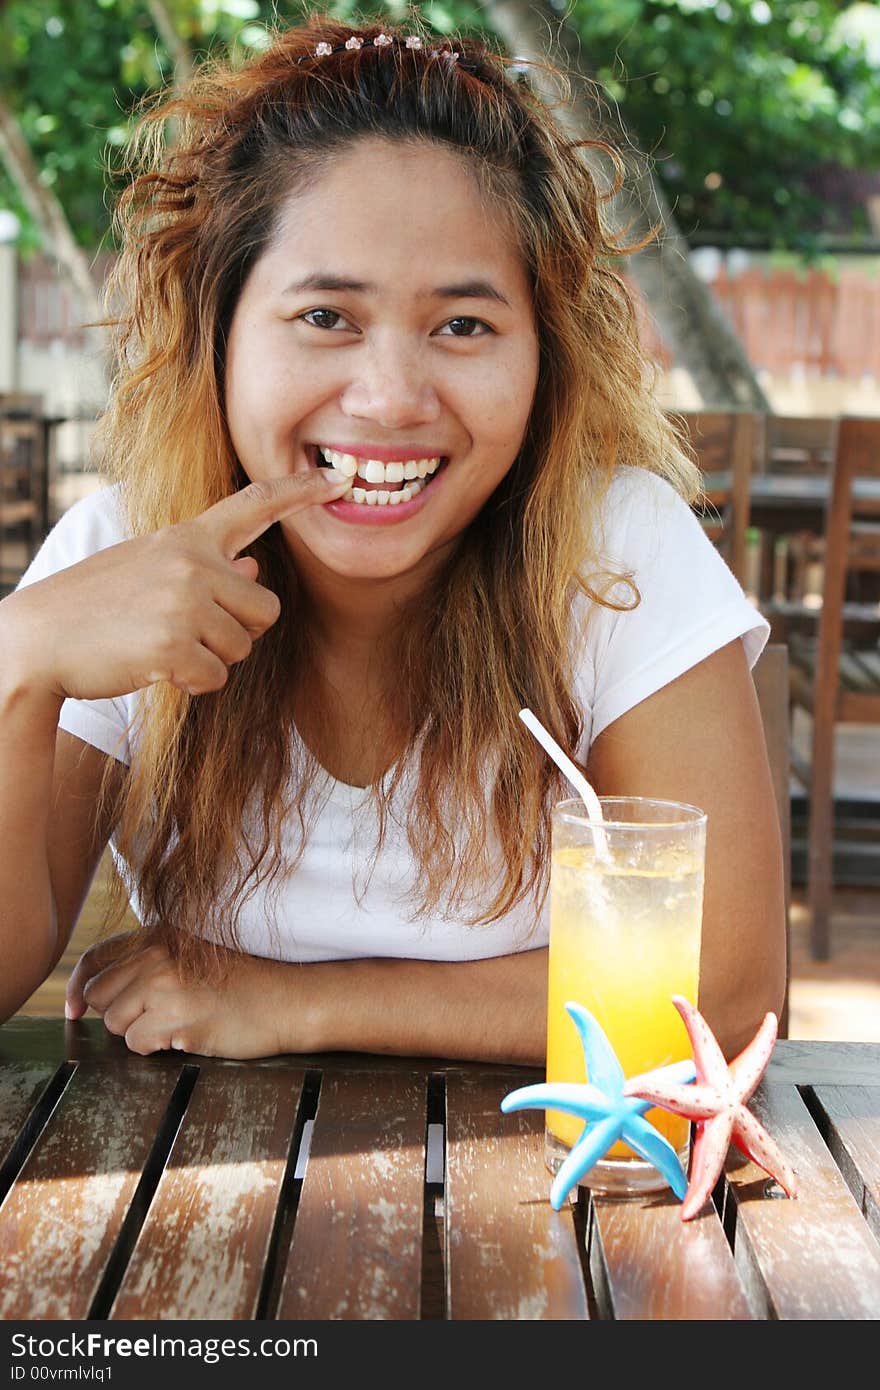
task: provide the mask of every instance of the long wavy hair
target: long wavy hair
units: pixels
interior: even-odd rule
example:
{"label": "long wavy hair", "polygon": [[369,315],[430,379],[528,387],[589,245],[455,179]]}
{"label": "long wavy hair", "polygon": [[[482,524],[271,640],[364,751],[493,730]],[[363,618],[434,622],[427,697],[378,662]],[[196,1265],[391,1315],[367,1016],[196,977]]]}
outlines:
{"label": "long wavy hair", "polygon": [[[631,297],[612,263],[626,251],[603,227],[600,192],[579,149],[509,60],[474,39],[437,38],[419,23],[351,28],[320,14],[275,36],[271,46],[243,67],[215,61],[201,68],[183,92],[161,98],[144,113],[129,149],[129,182],[116,210],[122,250],[109,287],[118,363],[99,442],[101,469],[118,483],[131,533],[140,535],[195,516],[246,483],[223,414],[225,336],[241,290],[291,194],[311,185],[334,155],[364,137],[436,144],[464,155],[498,210],[508,215],[531,283],[540,354],[538,383],[524,439],[512,468],[458,541],[453,555],[400,628],[394,659],[399,762],[371,788],[378,815],[378,856],[392,799],[407,769],[413,774],[404,827],[418,872],[413,922],[442,906],[469,925],[491,922],[531,895],[537,919],[548,886],[549,808],[562,791],[557,771],[516,717],[521,706],[531,706],[561,745],[575,750],[584,728],[574,691],[579,618],[595,604],[629,607],[601,554],[594,528],[602,498],[620,465],[651,469],[693,498],[699,475],[648,387]],[[206,974],[219,963],[211,942],[237,948],[239,910],[261,883],[270,897],[302,858],[323,769],[295,731],[296,693],[320,683],[320,659],[281,529],[274,525],[245,551],[259,562],[260,581],[285,598],[281,616],[218,692],[192,697],[165,683],[141,694],[131,768],[115,811],[117,845],[137,889],[142,926],[131,945],[159,935],[177,958]],[[370,41],[383,31],[396,42],[316,57],[319,42],[338,48],[353,34]],[[283,825],[294,828],[295,853],[281,847]],[[107,921],[125,911],[122,880]],[[595,143],[621,171],[619,155],[599,139]],[[421,35],[423,48],[405,47],[404,36]]]}

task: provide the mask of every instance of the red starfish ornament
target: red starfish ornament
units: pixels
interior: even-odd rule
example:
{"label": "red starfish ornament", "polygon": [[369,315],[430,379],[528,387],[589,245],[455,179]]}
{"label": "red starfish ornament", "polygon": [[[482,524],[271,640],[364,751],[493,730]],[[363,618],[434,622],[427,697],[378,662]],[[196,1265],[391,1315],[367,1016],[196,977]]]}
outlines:
{"label": "red starfish ornament", "polygon": [[696,1128],[689,1184],[681,1209],[681,1220],[686,1221],[698,1214],[718,1181],[730,1143],[772,1176],[791,1198],[797,1196],[797,1178],[772,1138],[744,1104],[754,1092],[769,1061],[777,1035],[777,1017],[768,1012],[754,1038],[728,1066],[717,1040],[700,1012],[680,995],[671,999],[684,1021],[690,1039],[696,1071],[696,1082],[692,1085],[658,1084],[649,1076],[630,1078],[623,1087],[623,1095],[642,1098],[695,1122]]}

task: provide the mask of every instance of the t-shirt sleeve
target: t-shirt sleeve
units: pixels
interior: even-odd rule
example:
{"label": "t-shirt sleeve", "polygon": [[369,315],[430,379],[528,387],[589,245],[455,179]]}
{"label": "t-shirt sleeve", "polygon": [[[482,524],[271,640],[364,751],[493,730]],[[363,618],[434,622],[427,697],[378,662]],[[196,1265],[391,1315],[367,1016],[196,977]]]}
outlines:
{"label": "t-shirt sleeve", "polygon": [[[67,510],[50,532],[18,584],[17,589],[39,582],[124,539],[125,535],[116,488],[105,488],[81,500]],[[135,696],[125,696],[113,699],[66,700],[61,709],[58,726],[123,763],[130,763],[130,730],[135,710]]]}
{"label": "t-shirt sleeve", "polygon": [[[751,669],[769,637],[769,625],[747,597],[689,506],[664,479],[640,470],[627,470],[609,492],[603,551],[610,572],[630,575],[641,600],[627,612],[598,607],[593,614],[592,652],[595,686],[592,715],[592,740],[621,715],[733,640],[741,638]],[[622,582],[611,591],[615,601],[632,602],[633,590]]]}

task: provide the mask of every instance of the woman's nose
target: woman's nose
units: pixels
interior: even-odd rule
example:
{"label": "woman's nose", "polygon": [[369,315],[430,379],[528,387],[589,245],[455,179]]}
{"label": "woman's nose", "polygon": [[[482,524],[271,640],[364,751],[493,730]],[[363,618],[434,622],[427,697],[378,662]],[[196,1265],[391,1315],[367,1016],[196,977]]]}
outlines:
{"label": "woman's nose", "polygon": [[370,349],[360,361],[355,375],[342,392],[341,403],[343,411],[353,418],[368,419],[388,429],[395,429],[432,422],[438,418],[440,409],[439,398],[417,351],[402,345],[385,346]]}

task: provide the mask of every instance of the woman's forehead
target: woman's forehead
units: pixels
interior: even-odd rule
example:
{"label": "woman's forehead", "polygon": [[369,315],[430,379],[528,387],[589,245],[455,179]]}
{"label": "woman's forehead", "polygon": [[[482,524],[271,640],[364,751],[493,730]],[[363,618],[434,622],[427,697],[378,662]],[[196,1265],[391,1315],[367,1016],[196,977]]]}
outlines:
{"label": "woman's forehead", "polygon": [[[301,225],[304,217],[318,217],[323,225],[331,207],[333,216],[365,214],[372,209],[387,218],[412,220],[421,211],[430,212],[435,221],[448,215],[485,220],[494,201],[482,182],[477,165],[466,153],[426,140],[361,139],[321,160],[317,168],[311,167],[305,188],[292,188],[279,205],[278,227],[292,220]],[[503,227],[497,202],[488,221],[490,227]]]}
{"label": "woman's forehead", "polygon": [[392,281],[426,297],[444,285],[485,283],[489,297],[501,305],[520,295],[528,278],[507,217],[489,205],[477,179],[461,158],[436,146],[406,146],[361,142],[359,146],[333,157],[305,189],[290,192],[279,209],[278,220],[264,256],[264,272],[273,279],[284,274],[285,285],[313,281],[302,288],[318,288],[317,278],[350,282],[347,287],[364,286],[364,293],[379,291]]}

